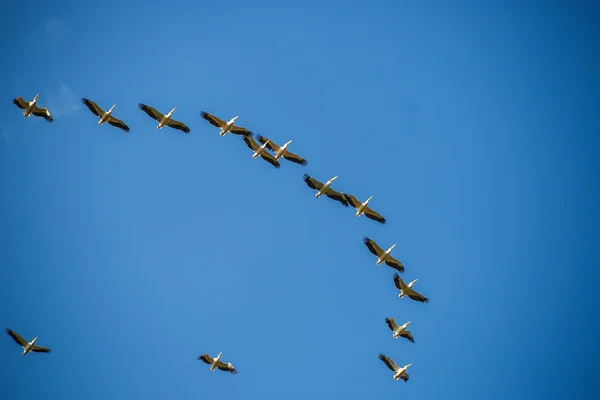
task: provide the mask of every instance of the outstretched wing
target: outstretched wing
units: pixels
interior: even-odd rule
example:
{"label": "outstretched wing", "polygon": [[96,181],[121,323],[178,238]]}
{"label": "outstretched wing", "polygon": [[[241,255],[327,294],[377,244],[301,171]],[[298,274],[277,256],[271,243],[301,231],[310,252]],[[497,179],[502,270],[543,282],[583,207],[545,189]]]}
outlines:
{"label": "outstretched wing", "polygon": [[405,372],[405,374],[404,372],[400,378],[404,381],[407,382],[409,379],[409,374]]}
{"label": "outstretched wing", "polygon": [[252,136],[253,134],[252,132],[247,129],[243,127],[233,125],[233,126],[230,127],[229,132],[233,134],[241,135],[246,136]]}
{"label": "outstretched wing", "polygon": [[200,114],[202,118],[206,120],[214,126],[220,128],[224,127],[227,123],[226,122],[211,114],[201,111],[201,113]]}
{"label": "outstretched wing", "polygon": [[43,117],[46,121],[51,122],[53,122],[53,118],[47,108],[41,108],[34,105],[34,107],[32,111],[32,114],[39,117]]}
{"label": "outstretched wing", "polygon": [[324,185],[324,184],[311,177],[307,174],[304,174],[303,178],[306,184],[311,188],[316,190],[320,190]]}
{"label": "outstretched wing", "polygon": [[172,128],[182,131],[187,134],[191,131],[190,130],[183,122],[173,119],[170,118],[168,122],[164,125],[166,125]]}
{"label": "outstretched wing", "polygon": [[94,102],[88,99],[82,97],[81,101],[93,114],[99,117],[101,117],[104,115],[105,111],[101,108]]}
{"label": "outstretched wing", "polygon": [[399,327],[395,321],[394,318],[386,318],[385,320],[390,330],[395,331],[396,331],[400,328]]}
{"label": "outstretched wing", "polygon": [[223,371],[229,372],[235,375],[237,374],[237,371],[231,363],[226,363],[219,361],[217,367],[219,369]]}
{"label": "outstretched wing", "polygon": [[398,273],[395,273],[393,277],[395,286],[400,290],[405,290],[407,287],[405,283],[403,281],[399,276]]}
{"label": "outstretched wing", "polygon": [[404,267],[400,261],[394,258],[390,255],[389,254],[385,261],[384,261],[386,265],[397,270],[401,273],[405,272],[404,271]]}
{"label": "outstretched wing", "polygon": [[411,290],[408,294],[407,292],[407,296],[413,300],[418,302],[427,303],[429,302],[429,299],[421,294],[413,290]]}
{"label": "outstretched wing", "polygon": [[119,128],[126,132],[128,132],[131,130],[130,129],[123,121],[118,119],[111,116],[108,118],[107,123],[111,125]]}
{"label": "outstretched wing", "polygon": [[243,139],[244,143],[248,146],[247,147],[253,151],[255,151],[260,147],[251,136],[244,136]]}
{"label": "outstretched wing", "polygon": [[341,203],[344,207],[348,207],[348,202],[346,196],[342,193],[334,190],[330,188],[329,187],[325,194],[328,197]]}
{"label": "outstretched wing", "polygon": [[289,161],[305,166],[307,165],[307,160],[297,155],[286,150],[283,155],[283,158],[287,159]]}
{"label": "outstretched wing", "polygon": [[270,150],[276,153],[276,152],[280,150],[280,146],[271,141],[271,140],[260,135],[257,135],[256,137],[259,142],[264,145],[267,142],[266,147]]}
{"label": "outstretched wing", "polygon": [[354,208],[356,209],[362,204],[355,196],[346,193],[345,195],[347,199],[349,204]]}
{"label": "outstretched wing", "polygon": [[139,108],[152,118],[160,122],[164,116],[165,115],[159,112],[154,108],[150,106],[146,105],[142,103],[139,103]]}
{"label": "outstretched wing", "polygon": [[382,354],[380,354],[379,357],[379,359],[385,363],[388,368],[394,372],[396,372],[399,368],[397,364],[390,358]]}
{"label": "outstretched wing", "polygon": [[413,343],[415,342],[411,332],[409,330],[405,330],[399,335],[402,337],[407,339],[411,342]]}
{"label": "outstretched wing", "polygon": [[371,209],[372,208],[367,207],[364,211],[364,215],[368,218],[372,220],[376,221],[382,224],[386,224],[386,219],[383,217],[378,213]]}
{"label": "outstretched wing", "polygon": [[213,358],[211,357],[206,353],[196,358],[199,360],[204,362],[209,365],[212,364],[213,360]]}
{"label": "outstretched wing", "polygon": [[26,101],[20,96],[16,97],[18,98],[13,99],[13,104],[22,109],[26,109],[29,105],[30,104]]}
{"label": "outstretched wing", "polygon": [[34,345],[31,350],[32,352],[41,353],[50,353],[51,351],[49,348],[41,346]]}
{"label": "outstretched wing", "polygon": [[[267,151],[263,151],[259,156],[272,165],[276,168],[280,168],[280,164],[278,160],[271,154],[266,152]],[[244,138],[245,139],[247,136],[244,137]]]}
{"label": "outstretched wing", "polygon": [[28,342],[24,339],[17,333],[8,328],[6,328],[6,332],[15,342],[21,346],[24,346],[28,344]]}
{"label": "outstretched wing", "polygon": [[363,240],[364,243],[371,253],[378,257],[385,252],[383,249],[377,245],[377,243],[367,237],[364,237]]}

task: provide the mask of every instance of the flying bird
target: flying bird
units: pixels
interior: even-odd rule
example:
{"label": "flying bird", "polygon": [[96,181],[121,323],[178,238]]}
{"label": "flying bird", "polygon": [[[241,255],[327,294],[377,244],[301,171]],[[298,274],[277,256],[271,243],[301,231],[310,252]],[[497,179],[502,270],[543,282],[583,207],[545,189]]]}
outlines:
{"label": "flying bird", "polygon": [[406,371],[412,364],[408,364],[401,368],[390,358],[380,353],[379,359],[385,363],[388,368],[394,372],[393,380],[403,379],[406,383],[410,377]]}
{"label": "flying bird", "polygon": [[429,302],[429,299],[421,294],[412,289],[413,285],[418,280],[418,278],[406,285],[396,272],[393,277],[395,286],[401,291],[398,298],[402,298],[407,295],[411,299],[418,302],[427,303]]}
{"label": "flying bird", "polygon": [[206,120],[214,126],[220,128],[219,135],[224,136],[228,132],[239,135],[247,136],[251,136],[254,134],[245,128],[239,126],[233,125],[235,121],[239,116],[236,116],[227,122],[226,122],[211,114],[201,111],[200,116]]}
{"label": "flying bird", "polygon": [[18,333],[15,332],[10,329],[6,328],[7,334],[11,336],[13,340],[23,348],[23,356],[31,351],[36,352],[48,353],[52,351],[48,348],[36,345],[34,344],[38,338],[36,337],[30,342],[21,337]]}
{"label": "flying bird", "polygon": [[397,270],[401,273],[405,272],[404,271],[404,267],[401,262],[391,256],[390,254],[392,250],[397,244],[392,245],[389,249],[385,251],[377,245],[377,243],[367,237],[364,237],[363,240],[364,243],[371,253],[378,257],[376,263],[377,267],[383,262],[387,265]]}
{"label": "flying bird", "polygon": [[409,321],[404,324],[400,326],[395,322],[394,318],[386,318],[385,321],[388,325],[389,329],[393,331],[393,338],[396,339],[399,337],[405,338],[414,344],[414,339],[411,332],[407,328],[411,321]]}
{"label": "flying bird", "polygon": [[243,140],[250,149],[254,151],[252,158],[255,158],[259,156],[272,165],[276,168],[280,168],[280,164],[278,160],[271,154],[270,154],[266,148],[267,145],[259,146],[251,136],[243,136]]}
{"label": "flying bird", "polygon": [[160,129],[164,126],[166,126],[182,131],[187,134],[191,131],[185,124],[181,122],[171,118],[171,114],[172,115],[176,108],[175,106],[167,115],[165,115],[159,112],[154,108],[150,106],[140,103],[139,108],[152,118],[159,122],[156,129]]}
{"label": "flying bird", "polygon": [[324,194],[328,197],[341,203],[344,207],[348,207],[348,202],[345,194],[336,191],[330,188],[331,183],[339,177],[337,176],[333,177],[324,184],[311,177],[307,174],[304,174],[303,178],[305,183],[311,188],[317,190],[315,197],[318,198]]}
{"label": "flying bird", "polygon": [[356,215],[358,218],[362,213],[366,217],[370,219],[378,222],[382,224],[386,224],[386,219],[376,212],[367,206],[373,197],[373,196],[369,197],[363,204],[354,196],[349,194],[345,194],[349,204],[357,210]]}
{"label": "flying bird", "polygon": [[305,166],[307,165],[307,161],[303,158],[293,153],[288,151],[287,148],[292,141],[292,140],[289,141],[282,146],[280,146],[271,141],[271,140],[260,135],[257,135],[257,140],[261,143],[266,144],[267,148],[275,153],[275,159],[278,160],[282,157],[292,162]]}
{"label": "flying bird", "polygon": [[106,112],[94,102],[86,98],[82,98],[81,101],[92,113],[100,118],[98,122],[99,126],[106,122],[111,125],[119,128],[126,132],[130,132],[130,129],[123,121],[112,116],[111,114],[116,105],[114,105]]}
{"label": "flying bird", "polygon": [[216,358],[212,358],[206,353],[198,357],[198,359],[210,365],[210,371],[214,371],[215,367],[223,371],[229,372],[235,375],[237,371],[231,363],[225,363],[219,360],[223,352],[220,352]]}
{"label": "flying bird", "polygon": [[37,106],[37,99],[39,95],[38,93],[30,103],[26,101],[20,96],[14,99],[13,98],[13,103],[18,107],[24,110],[23,115],[28,118],[32,113],[35,116],[42,117],[49,122],[53,122],[53,118],[47,108],[41,108]]}

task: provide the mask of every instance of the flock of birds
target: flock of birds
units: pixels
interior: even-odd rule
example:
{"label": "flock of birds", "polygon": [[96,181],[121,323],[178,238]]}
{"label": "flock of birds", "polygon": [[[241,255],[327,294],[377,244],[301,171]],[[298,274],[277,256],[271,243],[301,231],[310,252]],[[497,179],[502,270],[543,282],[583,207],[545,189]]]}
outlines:
{"label": "flock of birds", "polygon": [[[260,145],[253,138],[254,133],[244,127],[233,125],[239,116],[235,116],[227,122],[211,114],[201,111],[200,116],[212,125],[220,129],[219,133],[222,137],[229,133],[241,136],[248,148],[253,151],[252,158],[260,157],[278,169],[282,158],[303,166],[307,165],[307,160],[287,150],[291,140],[281,146],[262,136],[255,135]],[[323,183],[304,173],[303,179],[307,186],[316,191],[315,197],[318,198],[324,195],[340,203],[345,207],[351,206],[356,209],[356,217],[361,215],[385,225],[386,219],[368,206],[373,196],[362,202],[352,195],[334,190],[330,187],[338,175]],[[384,251],[376,242],[365,236],[363,242],[370,252],[377,257],[376,265],[383,263],[396,270],[393,277],[395,287],[400,291],[399,298],[407,297],[417,302],[426,303],[430,300],[412,288],[418,279],[406,284],[398,273],[405,272],[402,263],[391,255],[396,243]],[[187,134],[191,131],[186,124],[172,118],[175,108],[165,115],[150,106],[140,102],[139,108],[152,118],[158,122],[157,130],[165,126],[182,131]],[[126,123],[112,115],[115,104],[107,112],[90,99],[82,98],[82,103],[95,115],[99,118],[98,125],[106,123],[119,128],[126,132],[131,131]],[[12,101],[16,106],[24,110],[23,114],[26,118],[32,115],[45,118],[48,122],[53,122],[53,117],[47,108],[37,107],[38,93],[30,103],[19,96]],[[50,353],[50,348],[36,345],[37,336],[30,343],[17,333],[7,328],[6,331],[16,343],[23,347],[23,355],[32,352]],[[217,369],[237,375],[237,369],[229,362],[221,361],[222,351],[215,358],[206,353],[197,358],[210,366],[210,371]],[[415,342],[412,334],[408,329],[411,320],[399,326],[392,317],[384,319],[394,339],[401,337],[413,343]],[[407,364],[402,367],[398,366],[391,358],[383,354],[379,354],[379,358],[394,374],[392,379],[408,381],[409,377],[407,370],[412,364]]]}

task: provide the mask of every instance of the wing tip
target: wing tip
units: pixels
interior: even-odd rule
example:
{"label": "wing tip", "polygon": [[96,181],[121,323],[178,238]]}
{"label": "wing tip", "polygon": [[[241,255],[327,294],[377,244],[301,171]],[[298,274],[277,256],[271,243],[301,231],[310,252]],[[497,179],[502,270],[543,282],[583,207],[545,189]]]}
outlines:
{"label": "wing tip", "polygon": [[141,110],[144,110],[147,106],[147,105],[143,103],[139,103],[138,106]]}

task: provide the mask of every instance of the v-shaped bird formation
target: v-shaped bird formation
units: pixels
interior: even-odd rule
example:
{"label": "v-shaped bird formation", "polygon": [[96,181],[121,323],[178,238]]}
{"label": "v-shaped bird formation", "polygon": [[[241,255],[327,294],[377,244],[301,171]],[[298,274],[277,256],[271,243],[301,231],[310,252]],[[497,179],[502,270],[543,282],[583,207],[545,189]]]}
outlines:
{"label": "v-shaped bird formation", "polygon": [[[305,158],[288,150],[292,139],[280,146],[271,139],[257,134],[254,140],[254,133],[246,128],[235,124],[239,116],[237,115],[226,121],[202,110],[199,116],[217,129],[220,136],[224,136],[228,133],[241,138],[246,146],[252,151],[253,160],[259,157],[277,169],[281,168],[281,158],[304,167],[309,163]],[[345,207],[352,206],[356,217],[364,216],[383,225],[387,220],[370,206],[373,196],[368,197],[364,202],[354,195],[335,190],[332,185],[338,176],[333,177],[324,183],[305,173],[303,179],[306,185],[315,191],[314,195],[317,199],[324,195]],[[417,278],[407,284],[400,278],[399,273],[404,273],[406,267],[390,254],[397,244],[391,245],[386,251],[373,240],[365,236],[362,241],[370,253],[377,257],[375,264],[378,266],[383,263],[396,271],[393,276],[394,287],[401,292],[397,295],[401,299],[407,297],[415,302],[428,303],[429,299],[414,289]],[[157,130],[167,127],[189,134],[191,130],[185,123],[173,118],[175,106],[166,115],[151,106],[139,102],[138,108],[158,123]],[[82,97],[81,102],[99,119],[97,123],[99,127],[105,123],[129,133],[131,128],[122,120],[113,115],[116,103],[105,112],[96,102]],[[13,103],[22,110],[25,117],[35,116],[42,117],[49,122],[54,121],[50,111],[37,105],[38,93],[31,102],[26,101],[20,96],[13,99]],[[236,375],[238,370],[230,363],[221,361],[222,351],[214,359],[207,352],[197,358],[210,366],[210,371],[217,369]],[[36,345],[37,336],[30,343],[14,331],[5,329],[9,336],[24,349],[22,355],[32,352],[49,353],[51,349]],[[409,321],[401,325],[397,324],[394,318],[388,317],[385,321],[394,339],[401,337],[415,344],[412,332],[408,330]],[[407,364],[400,368],[389,356],[380,353],[379,358],[394,374],[393,380],[403,379],[406,383],[409,378],[407,370],[412,364]]]}

